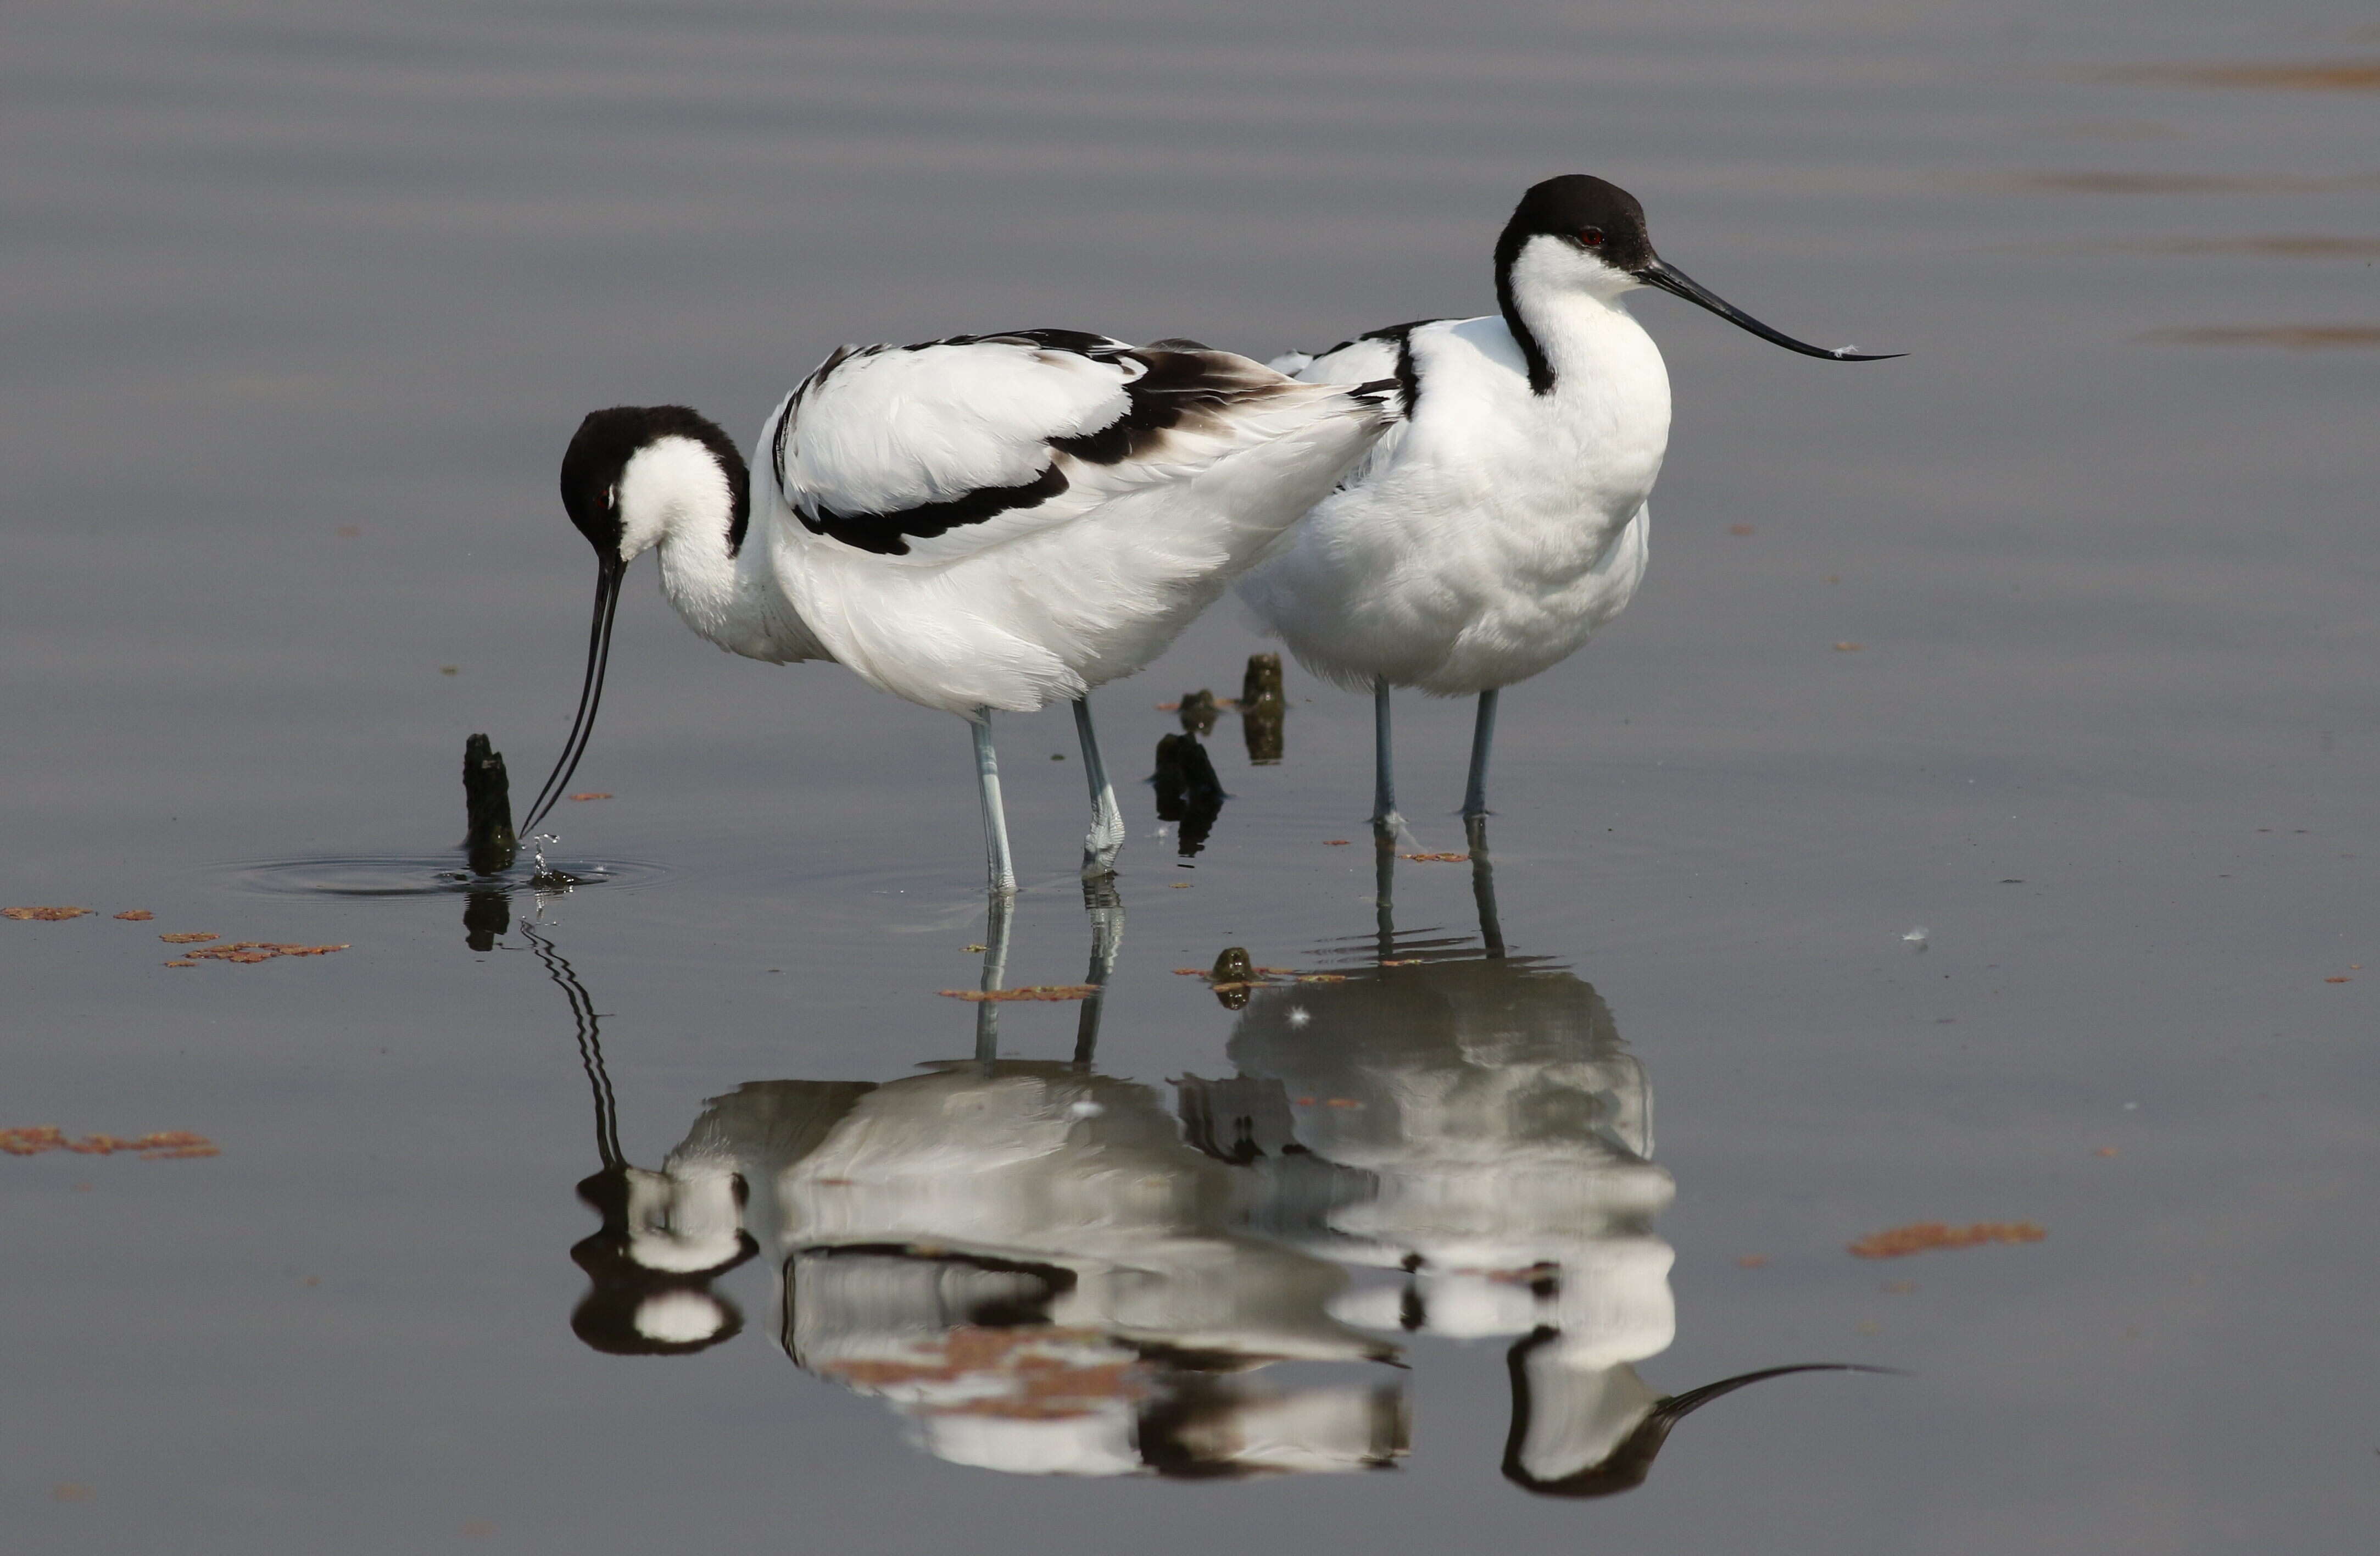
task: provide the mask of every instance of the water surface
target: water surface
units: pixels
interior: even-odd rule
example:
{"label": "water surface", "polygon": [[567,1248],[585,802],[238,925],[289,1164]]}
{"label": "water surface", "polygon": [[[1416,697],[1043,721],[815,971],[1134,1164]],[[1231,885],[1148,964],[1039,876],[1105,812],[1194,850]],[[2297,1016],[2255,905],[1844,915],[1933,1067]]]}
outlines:
{"label": "water surface", "polygon": [[[1563,1548],[1910,1552],[2340,1550],[2374,1526],[2374,190],[2369,20],[2360,9],[1691,4],[1630,16],[1573,6],[195,6],[37,8],[11,25],[6,232],[10,568],[0,574],[6,903],[91,906],[71,922],[6,922],[0,1127],[205,1135],[220,1157],[5,1156],[0,1526],[30,1548],[543,1551],[741,1541],[868,1551]],[[1636,190],[1667,256],[1791,333],[1912,355],[1868,369],[1808,362],[1651,297],[1679,407],[1645,594],[1587,652],[1507,696],[1494,789],[1495,936],[1466,862],[1397,860],[1387,944],[1367,840],[1369,709],[1292,669],[1284,761],[1250,765],[1229,714],[1208,742],[1230,797],[1194,859],[1134,784],[1113,966],[1089,1037],[1079,1002],[1002,1004],[982,1055],[979,847],[963,732],[821,665],[783,671],[719,656],[632,589],[600,728],[552,857],[583,884],[456,881],[461,742],[478,729],[534,776],[565,733],[588,581],[552,473],[579,414],[617,400],[691,402],[747,438],[774,397],[836,343],[1048,323],[1268,350],[1489,303],[1487,245],[1522,186],[1579,168]],[[1080,779],[1063,715],[1002,721],[1022,897],[1002,980],[1073,985],[1103,964],[1076,884]],[[1256,638],[1224,608],[1099,705],[1113,766],[1136,778],[1184,689],[1232,690]],[[1455,853],[1467,709],[1401,699],[1397,734],[1414,854]],[[2047,1237],[1875,1264],[1846,1245],[1913,1221],[2036,1222]],[[1645,1454],[1660,1400],[1798,1362],[1895,1368],[1782,1376],[1709,1399]],[[350,948],[188,968],[159,933]],[[1232,945],[1281,974],[1235,1007],[1194,976]]]}

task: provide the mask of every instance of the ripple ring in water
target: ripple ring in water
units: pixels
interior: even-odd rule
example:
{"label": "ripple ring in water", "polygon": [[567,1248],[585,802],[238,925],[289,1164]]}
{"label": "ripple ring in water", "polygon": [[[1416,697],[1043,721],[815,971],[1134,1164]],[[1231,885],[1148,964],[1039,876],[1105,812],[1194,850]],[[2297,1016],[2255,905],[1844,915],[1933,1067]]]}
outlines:
{"label": "ripple ring in water", "polygon": [[599,884],[632,888],[652,884],[670,873],[664,867],[627,860],[551,861],[542,871],[524,865],[495,874],[479,875],[465,868],[458,854],[431,856],[323,857],[241,862],[214,868],[242,890],[267,894],[306,894],[356,897],[459,894],[486,891],[558,890]]}

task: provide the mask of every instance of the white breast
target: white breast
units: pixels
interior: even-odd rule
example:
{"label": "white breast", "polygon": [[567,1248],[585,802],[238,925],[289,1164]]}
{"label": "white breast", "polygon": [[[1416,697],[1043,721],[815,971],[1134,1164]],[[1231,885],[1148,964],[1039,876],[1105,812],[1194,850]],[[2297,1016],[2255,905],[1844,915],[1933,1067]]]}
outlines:
{"label": "white breast", "polygon": [[[1467,695],[1529,677],[1563,660],[1631,600],[1645,567],[1646,502],[1665,452],[1670,407],[1665,369],[1649,336],[1618,307],[1585,297],[1565,299],[1545,339],[1559,372],[1552,394],[1531,394],[1520,350],[1500,316],[1421,325],[1410,334],[1411,413],[1341,490],[1317,506],[1286,552],[1242,582],[1241,596],[1308,668],[1354,687],[1379,678],[1441,695]],[[1334,382],[1351,350],[1319,358],[1301,376]]]}

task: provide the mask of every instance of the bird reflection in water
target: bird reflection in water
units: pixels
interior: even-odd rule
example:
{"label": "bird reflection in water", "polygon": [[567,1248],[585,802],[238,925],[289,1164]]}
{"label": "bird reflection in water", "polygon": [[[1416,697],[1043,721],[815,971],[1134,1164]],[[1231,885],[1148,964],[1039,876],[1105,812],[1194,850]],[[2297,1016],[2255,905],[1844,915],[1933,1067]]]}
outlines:
{"label": "bird reflection in water", "polygon": [[[1409,1430],[1401,1374],[1379,1375],[1398,1348],[1330,1315],[1349,1281],[1334,1263],[1244,1230],[1234,1173],[1187,1144],[1154,1089],[1094,1071],[1099,1002],[1087,1002],[1072,1062],[999,1059],[993,1003],[979,1004],[975,1052],[891,1081],[755,1080],[710,1101],[657,1174],[620,1163],[589,1006],[565,963],[541,943],[540,953],[571,996],[597,1091],[605,1170],[580,1189],[606,1216],[600,1261],[580,1258],[599,1288],[580,1307],[629,1314],[603,1330],[573,1321],[582,1338],[604,1350],[688,1351],[734,1332],[734,1308],[716,1296],[718,1322],[682,1341],[665,1303],[766,1245],[777,1264],[778,1342],[803,1370],[884,1402],[906,1420],[915,1441],[942,1460],[1013,1473],[1201,1477],[1387,1468],[1405,1453]],[[1093,902],[1093,984],[1104,984],[1122,929],[1112,899]],[[998,988],[1007,952],[1007,917],[996,901],[984,966],[986,989]],[[1279,1381],[1255,1374],[1274,1363],[1333,1364]]]}
{"label": "bird reflection in water", "polygon": [[1636,1368],[1671,1344],[1677,1322],[1669,1277],[1674,1252],[1653,1227],[1676,1193],[1671,1174],[1653,1161],[1652,1095],[1645,1064],[1622,1045],[1609,1006],[1594,988],[1551,960],[1504,954],[1482,825],[1474,821],[1474,867],[1485,951],[1460,940],[1398,934],[1386,917],[1391,861],[1382,862],[1382,920],[1366,966],[1336,980],[1260,989],[1239,1014],[1228,1046],[1233,1078],[1177,1082],[1187,1137],[1247,1180],[1251,1226],[1289,1245],[1377,1275],[1336,1302],[1334,1314],[1363,1328],[1468,1340],[1510,1336],[1511,1425],[1501,1467],[1507,1478],[1534,1493],[1597,1496],[1641,1485],[1671,1428],[1690,1411],[1751,1383],[1800,1370],[1852,1370],[1828,1364],[1767,1368],[1668,1397],[1645,1381]]}
{"label": "bird reflection in water", "polygon": [[[591,1005],[566,962],[528,925],[523,932],[570,1001],[596,1102],[602,1170],[579,1186],[604,1226],[572,1251],[594,1284],[572,1319],[586,1343],[611,1353],[686,1354],[731,1337],[742,1319],[710,1283],[764,1246],[771,1252],[777,1342],[804,1371],[885,1403],[937,1458],[1010,1473],[1201,1477],[1390,1468],[1407,1453],[1411,1427],[1398,1346],[1406,1336],[1506,1339],[1512,1407],[1502,1474],[1532,1493],[1586,1498],[1638,1486],[1682,1416],[1750,1383],[1835,1364],[1770,1368],[1665,1396],[1636,1370],[1673,1342],[1672,1248],[1653,1229],[1676,1187],[1653,1157],[1652,1090],[1597,990],[1548,958],[1504,954],[1482,836],[1473,857],[1485,942],[1380,928],[1335,980],[1259,988],[1236,1011],[1227,1079],[1180,1079],[1172,1114],[1152,1088],[1095,1071],[1101,1000],[1121,941],[1122,911],[1111,893],[1091,896],[1091,984],[1070,1063],[1001,1058],[996,1001],[977,1004],[974,1052],[891,1081],[764,1079],[711,1100],[657,1173],[625,1162]],[[982,988],[1002,988],[1010,941],[1006,904],[993,899]]]}
{"label": "bird reflection in water", "polygon": [[628,1164],[619,1145],[616,1101],[601,1047],[600,1018],[570,963],[534,927],[524,921],[520,932],[570,1003],[581,1064],[592,1089],[601,1169],[577,1185],[578,1197],[601,1218],[601,1229],[571,1248],[571,1256],[591,1282],[571,1317],[572,1331],[591,1348],[615,1355],[686,1355],[731,1339],[743,1327],[743,1317],[732,1300],[710,1289],[715,1279],[754,1256],[759,1246],[741,1225],[747,1184],[732,1170],[719,1171],[709,1161],[680,1161],[675,1152],[659,1172]]}

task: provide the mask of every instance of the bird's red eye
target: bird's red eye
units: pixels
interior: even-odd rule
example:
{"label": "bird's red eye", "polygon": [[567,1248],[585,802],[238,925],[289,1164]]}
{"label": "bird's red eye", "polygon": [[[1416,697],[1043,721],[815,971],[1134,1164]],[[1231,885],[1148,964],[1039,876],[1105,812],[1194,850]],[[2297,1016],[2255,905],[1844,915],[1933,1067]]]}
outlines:
{"label": "bird's red eye", "polygon": [[1601,246],[1604,241],[1604,235],[1599,228],[1588,227],[1581,230],[1577,235],[1578,240],[1583,245],[1590,248]]}

